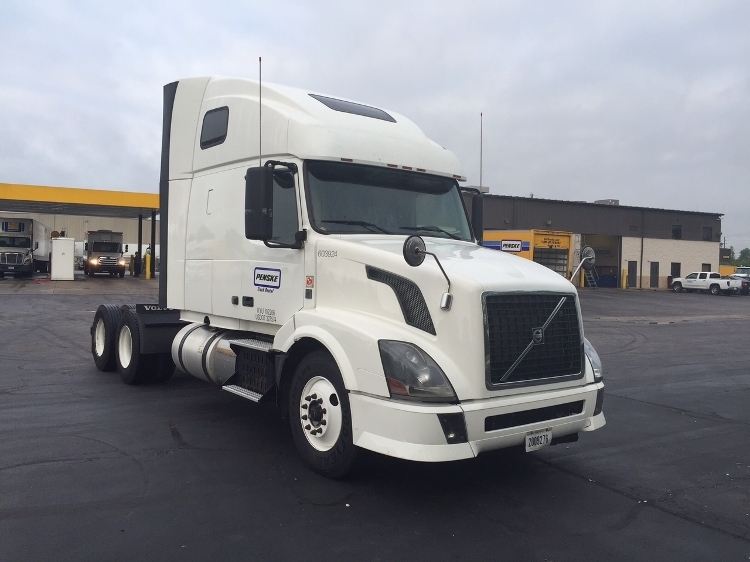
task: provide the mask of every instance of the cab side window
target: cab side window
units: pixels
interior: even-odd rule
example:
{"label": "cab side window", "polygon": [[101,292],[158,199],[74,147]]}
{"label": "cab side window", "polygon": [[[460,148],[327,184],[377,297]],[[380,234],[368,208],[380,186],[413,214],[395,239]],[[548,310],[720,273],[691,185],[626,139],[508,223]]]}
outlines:
{"label": "cab side window", "polygon": [[293,244],[295,241],[295,234],[299,229],[297,202],[294,176],[288,173],[288,175],[274,176],[273,199],[273,212],[272,241],[287,244]]}

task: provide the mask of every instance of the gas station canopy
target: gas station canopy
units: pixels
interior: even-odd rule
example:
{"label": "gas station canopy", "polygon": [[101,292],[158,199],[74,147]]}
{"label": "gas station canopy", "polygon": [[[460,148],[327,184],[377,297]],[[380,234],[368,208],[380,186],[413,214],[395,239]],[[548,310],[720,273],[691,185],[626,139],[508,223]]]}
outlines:
{"label": "gas station canopy", "polygon": [[27,212],[46,214],[84,215],[108,217],[133,218],[152,215],[159,212],[159,194],[145,193],[28,185],[0,183],[0,211]]}

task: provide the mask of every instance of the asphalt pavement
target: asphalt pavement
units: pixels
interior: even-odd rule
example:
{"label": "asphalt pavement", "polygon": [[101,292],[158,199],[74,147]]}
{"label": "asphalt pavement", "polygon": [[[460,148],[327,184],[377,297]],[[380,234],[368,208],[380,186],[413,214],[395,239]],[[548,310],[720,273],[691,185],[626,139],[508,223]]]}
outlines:
{"label": "asphalt pavement", "polygon": [[289,428],[272,406],[259,406],[178,372],[166,385],[124,386],[116,373],[99,373],[91,358],[89,329],[96,307],[103,302],[156,302],[157,282],[140,278],[79,278],[75,282],[0,279],[0,560],[305,560],[475,560],[574,561],[587,560],[750,561],[750,398],[749,339],[750,297],[599,289],[580,292],[586,333],[601,355],[605,368],[607,426],[572,443],[557,445],[531,454],[503,451],[449,464],[421,464],[367,454],[360,474],[344,482],[329,481],[305,469],[295,451]]}

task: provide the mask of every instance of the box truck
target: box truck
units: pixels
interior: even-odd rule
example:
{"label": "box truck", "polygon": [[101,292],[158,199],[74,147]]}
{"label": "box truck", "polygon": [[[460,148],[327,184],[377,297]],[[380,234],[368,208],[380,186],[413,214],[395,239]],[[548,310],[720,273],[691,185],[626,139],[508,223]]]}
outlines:
{"label": "box truck", "polygon": [[165,85],[160,189],[161,213],[159,304],[99,305],[91,327],[91,352],[99,370],[117,370],[125,384],[167,380],[176,368],[253,402],[272,401],[290,425],[293,439],[306,465],[333,479],[347,474],[363,449],[414,461],[438,462],[469,458],[503,446],[529,451],[567,441],[604,426],[602,367],[598,355],[585,338],[576,288],[567,279],[543,266],[482,247],[482,195],[475,193],[469,218],[458,182],[464,180],[454,154],[427,138],[415,124],[396,112],[308,91],[241,79],[189,78]]}
{"label": "box truck", "polygon": [[109,230],[98,230],[85,232],[83,266],[85,275],[93,276],[97,273],[107,273],[111,276],[118,275],[123,278],[128,262],[123,256],[123,252],[128,250],[126,245],[123,251],[123,233]]}
{"label": "box truck", "polygon": [[25,218],[0,217],[0,277],[9,274],[16,276],[31,276],[35,271],[48,272],[51,248],[50,243],[50,228],[36,220]]}

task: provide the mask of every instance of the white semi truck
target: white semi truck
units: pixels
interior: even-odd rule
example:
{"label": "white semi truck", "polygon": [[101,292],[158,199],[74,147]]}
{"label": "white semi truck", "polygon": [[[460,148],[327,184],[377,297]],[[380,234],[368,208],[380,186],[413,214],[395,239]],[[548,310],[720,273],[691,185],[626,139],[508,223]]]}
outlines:
{"label": "white semi truck", "polygon": [[100,370],[117,370],[126,384],[167,380],[177,368],[251,401],[274,401],[288,421],[300,455],[311,468],[329,477],[342,477],[352,468],[360,448],[415,461],[446,461],[469,458],[492,449],[515,446],[531,451],[547,445],[571,441],[604,425],[602,368],[598,355],[585,338],[576,288],[560,275],[539,264],[481,247],[482,198],[474,194],[470,221],[458,182],[463,179],[455,155],[427,138],[417,126],[398,113],[297,89],[236,78],[188,78],[165,86],[161,179],[161,258],[159,305],[100,305],[91,328],[93,357]]}
{"label": "white semi truck", "polygon": [[119,275],[120,278],[124,277],[128,262],[123,256],[123,252],[127,250],[127,244],[123,250],[123,233],[109,230],[98,230],[85,232],[83,269],[85,275],[93,276],[97,273],[107,273],[111,276]]}
{"label": "white semi truck", "polygon": [[31,276],[35,271],[49,272],[49,264],[51,248],[51,229],[38,221],[28,218],[0,217],[0,278],[7,274],[18,276]]}

